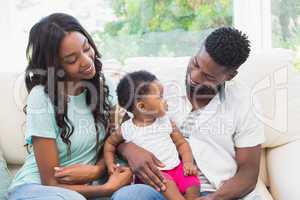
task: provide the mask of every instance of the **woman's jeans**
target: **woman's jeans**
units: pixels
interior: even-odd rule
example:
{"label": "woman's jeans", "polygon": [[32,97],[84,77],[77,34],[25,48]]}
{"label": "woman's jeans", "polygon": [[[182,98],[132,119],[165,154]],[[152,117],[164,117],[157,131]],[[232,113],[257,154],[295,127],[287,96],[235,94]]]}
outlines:
{"label": "woman's jeans", "polygon": [[23,184],[25,185],[18,186],[8,193],[7,198],[8,196],[8,200],[85,200],[87,199],[77,192],[67,189],[59,187],[51,186],[46,186],[38,184]]}

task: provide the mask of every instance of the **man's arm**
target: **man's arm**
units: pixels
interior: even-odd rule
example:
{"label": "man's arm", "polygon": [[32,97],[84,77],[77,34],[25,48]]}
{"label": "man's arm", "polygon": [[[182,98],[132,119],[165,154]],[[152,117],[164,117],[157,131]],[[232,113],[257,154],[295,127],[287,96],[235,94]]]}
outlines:
{"label": "man's arm", "polygon": [[256,185],[258,178],[259,173],[260,159],[261,145],[258,145],[254,147],[240,148],[236,148],[236,160],[238,167],[237,173],[231,179],[224,181],[222,186],[214,193],[209,197],[202,199],[221,200],[227,200],[238,199],[243,197],[252,192]]}
{"label": "man's arm", "polygon": [[166,189],[163,175],[161,173],[158,167],[165,167],[165,165],[158,160],[152,153],[140,147],[133,143],[121,143],[118,147],[118,152],[127,160],[130,167],[134,174],[138,176],[140,180],[147,184],[152,186],[153,187],[158,191],[165,191]]}

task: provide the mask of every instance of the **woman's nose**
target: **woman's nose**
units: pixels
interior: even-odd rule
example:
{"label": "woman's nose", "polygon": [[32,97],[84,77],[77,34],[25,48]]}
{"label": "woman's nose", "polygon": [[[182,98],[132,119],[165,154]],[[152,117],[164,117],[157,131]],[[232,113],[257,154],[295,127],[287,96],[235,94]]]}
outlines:
{"label": "woman's nose", "polygon": [[88,54],[84,53],[83,53],[81,57],[81,67],[85,68],[86,67],[90,65],[91,65],[92,60]]}

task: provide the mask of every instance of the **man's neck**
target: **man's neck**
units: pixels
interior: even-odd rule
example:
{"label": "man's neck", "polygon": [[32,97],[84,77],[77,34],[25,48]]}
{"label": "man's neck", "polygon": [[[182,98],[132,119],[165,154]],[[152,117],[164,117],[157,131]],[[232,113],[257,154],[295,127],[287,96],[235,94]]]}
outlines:
{"label": "man's neck", "polygon": [[193,111],[203,108],[209,104],[209,103],[212,99],[212,98],[210,99],[203,99],[199,100],[199,99],[192,102],[192,111]]}

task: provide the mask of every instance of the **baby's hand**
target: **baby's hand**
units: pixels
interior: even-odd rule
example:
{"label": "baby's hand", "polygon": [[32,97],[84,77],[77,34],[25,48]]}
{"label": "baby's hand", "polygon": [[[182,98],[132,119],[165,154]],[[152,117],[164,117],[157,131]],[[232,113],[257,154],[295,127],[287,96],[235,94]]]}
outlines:
{"label": "baby's hand", "polygon": [[119,164],[117,164],[111,163],[113,164],[109,164],[107,167],[109,176],[110,175],[111,175],[119,168]]}
{"label": "baby's hand", "polygon": [[195,166],[193,162],[185,162],[184,164],[183,162],[184,174],[186,176],[196,176],[198,175],[198,171],[196,165]]}

